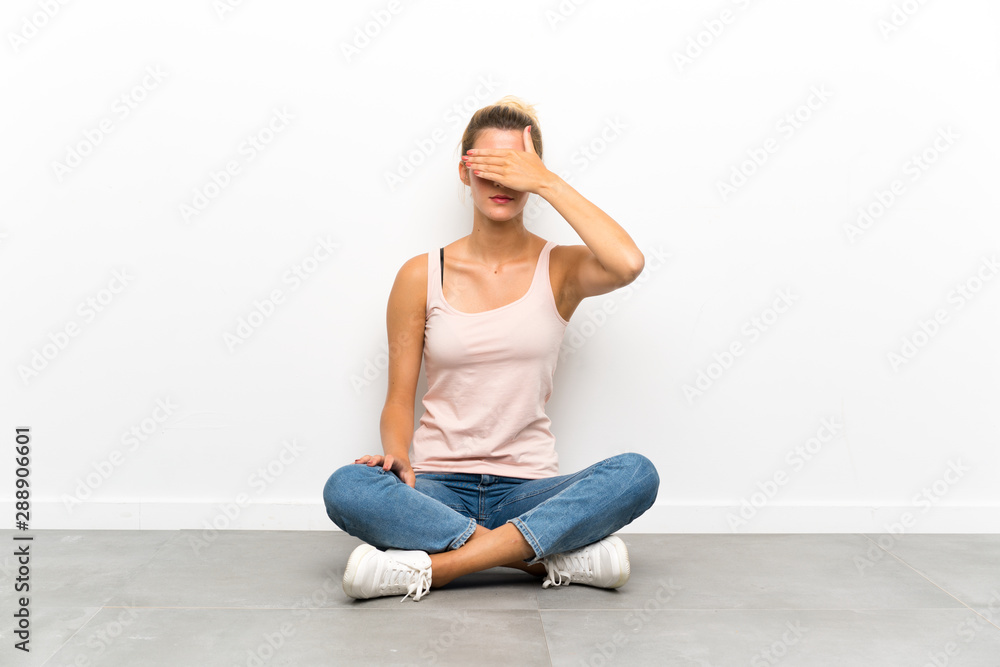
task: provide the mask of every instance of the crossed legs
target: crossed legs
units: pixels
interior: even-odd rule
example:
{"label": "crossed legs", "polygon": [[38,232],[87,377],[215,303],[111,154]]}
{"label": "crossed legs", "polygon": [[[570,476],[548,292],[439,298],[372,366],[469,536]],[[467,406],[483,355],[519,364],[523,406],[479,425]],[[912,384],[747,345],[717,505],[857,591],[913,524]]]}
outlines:
{"label": "crossed legs", "polygon": [[530,566],[525,561],[536,553],[520,532],[512,523],[506,523],[492,531],[479,525],[465,544],[457,549],[430,555],[433,573],[432,587],[437,588],[444,586],[460,576],[499,566],[512,567],[537,576],[544,576],[546,572],[545,567],[541,562]]}
{"label": "crossed legs", "polygon": [[420,550],[430,555],[433,588],[444,586],[460,576],[498,566],[512,567],[538,576],[547,573],[542,558],[594,543],[626,525],[652,505],[658,488],[658,476],[649,459],[632,453],[614,456],[575,474],[524,482],[505,500],[495,528],[489,529],[445,503],[406,485],[391,472],[354,463],[343,467],[329,477],[323,492],[329,518],[344,531],[380,549]]}

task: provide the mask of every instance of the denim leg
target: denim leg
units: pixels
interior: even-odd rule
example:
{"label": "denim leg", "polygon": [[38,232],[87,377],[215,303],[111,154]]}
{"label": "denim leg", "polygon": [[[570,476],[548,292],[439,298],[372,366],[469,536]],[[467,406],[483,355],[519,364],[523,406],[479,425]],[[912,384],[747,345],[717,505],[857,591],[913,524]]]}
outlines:
{"label": "denim leg", "polygon": [[658,491],[659,477],[651,461],[639,453],[624,453],[601,461],[573,475],[526,481],[518,485],[498,507],[493,523],[511,522],[518,528],[535,551],[536,557],[526,562],[533,564],[547,556],[572,550],[600,540],[630,523],[653,505]]}
{"label": "denim leg", "polygon": [[480,480],[483,475],[462,473],[422,473],[415,475],[416,480],[415,485],[416,490],[438,500],[447,506],[463,515],[478,520],[480,516]]}
{"label": "denim leg", "polygon": [[421,550],[430,553],[437,553],[462,546],[475,530],[475,521],[429,495],[408,486],[393,473],[385,471],[380,467],[360,464],[348,464],[335,471],[326,482],[323,493],[327,514],[334,524],[349,534],[381,549]]}

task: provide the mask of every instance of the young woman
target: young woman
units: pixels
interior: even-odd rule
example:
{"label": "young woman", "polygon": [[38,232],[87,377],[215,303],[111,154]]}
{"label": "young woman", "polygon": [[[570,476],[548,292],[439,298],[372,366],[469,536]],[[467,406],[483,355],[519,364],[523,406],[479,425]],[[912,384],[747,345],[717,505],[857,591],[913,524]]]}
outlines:
{"label": "young woman", "polygon": [[[618,454],[571,475],[559,475],[553,435],[544,408],[551,393],[556,362],[567,322],[583,298],[611,292],[632,282],[644,268],[644,256],[621,226],[542,164],[542,137],[532,108],[511,95],[474,113],[463,135],[459,177],[470,188],[475,206],[472,233],[438,250],[411,258],[400,268],[388,299],[387,323],[389,346],[388,389],[380,425],[383,454],[363,456],[333,472],[323,489],[327,514],[339,528],[365,542],[353,551],[344,570],[343,588],[354,599],[403,594],[416,600],[460,576],[500,565],[546,577],[542,587],[575,583],[611,588],[625,584],[631,571],[624,541],[611,534],[644,513],[654,502],[660,478],[650,460],[637,453]],[[559,246],[524,229],[522,213],[530,192],[545,198],[577,232],[586,245]],[[422,356],[428,381],[419,428],[413,431],[415,393]]]}

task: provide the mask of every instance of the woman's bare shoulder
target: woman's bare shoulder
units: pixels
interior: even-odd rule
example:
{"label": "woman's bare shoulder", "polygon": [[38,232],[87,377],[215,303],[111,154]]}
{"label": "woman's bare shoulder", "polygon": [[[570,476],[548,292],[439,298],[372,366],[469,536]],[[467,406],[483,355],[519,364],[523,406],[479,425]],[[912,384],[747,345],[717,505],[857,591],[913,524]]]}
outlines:
{"label": "woman's bare shoulder", "polygon": [[403,263],[397,273],[394,289],[399,288],[408,296],[415,295],[418,291],[424,293],[428,275],[428,269],[429,253],[426,252],[410,258]]}

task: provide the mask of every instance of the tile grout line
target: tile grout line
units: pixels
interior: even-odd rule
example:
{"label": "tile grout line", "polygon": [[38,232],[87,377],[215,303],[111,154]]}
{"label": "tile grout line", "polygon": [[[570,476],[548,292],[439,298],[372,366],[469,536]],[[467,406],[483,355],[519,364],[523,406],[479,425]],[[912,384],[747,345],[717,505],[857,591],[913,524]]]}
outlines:
{"label": "tile grout line", "polygon": [[[107,607],[102,603],[97,609],[94,614],[90,617],[58,646],[50,656],[42,663],[41,667],[45,667],[64,647],[85,628]],[[134,568],[128,574],[122,583],[122,587],[133,577],[138,569],[148,564],[163,547],[174,538],[171,536],[165,539],[153,552],[148,559]],[[113,598],[113,594],[107,598],[108,599]],[[179,534],[181,531],[173,531]]]}
{"label": "tile grout line", "polygon": [[544,622],[541,615],[541,608],[536,608],[536,612],[542,635],[543,641],[545,645],[545,651],[550,667],[553,666],[552,655],[548,640],[548,637]]}
{"label": "tile grout line", "polygon": [[89,618],[57,647],[54,650],[42,664],[41,667],[44,667],[49,664],[52,659],[76,636],[86,627],[88,626],[93,619],[103,611],[104,607],[102,606],[97,608],[93,615]]}
{"label": "tile grout line", "polygon": [[986,618],[977,610],[966,603],[955,595],[932,580],[925,574],[914,566],[910,564],[894,553],[884,548],[865,534],[860,534],[866,539],[873,543],[880,549],[917,574],[930,584],[958,602],[964,607],[983,620],[989,625],[1000,631],[1000,625],[990,619]]}

